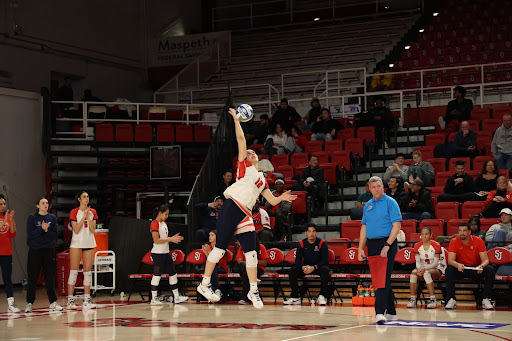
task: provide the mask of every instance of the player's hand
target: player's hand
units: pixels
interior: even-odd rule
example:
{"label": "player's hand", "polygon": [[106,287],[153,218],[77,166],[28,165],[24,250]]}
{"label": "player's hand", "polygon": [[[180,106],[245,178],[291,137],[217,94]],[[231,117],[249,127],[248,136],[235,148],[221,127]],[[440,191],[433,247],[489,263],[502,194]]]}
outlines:
{"label": "player's hand", "polygon": [[[11,218],[11,222],[14,218],[15,216],[15,210],[11,210],[13,211],[10,211]],[[8,211],[5,213],[7,214],[10,212]]]}
{"label": "player's hand", "polygon": [[483,272],[483,268],[480,264],[478,267],[477,265],[477,273],[480,274]]}
{"label": "player's hand", "polygon": [[365,249],[359,249],[358,256],[358,260],[361,262],[365,260],[366,260],[366,256],[364,250]]}
{"label": "player's hand", "polygon": [[418,274],[418,275],[422,276],[425,272],[425,268],[419,268],[417,272]]}
{"label": "player's hand", "polygon": [[459,263],[457,267],[459,272],[463,272],[465,268],[464,264]]}
{"label": "player's hand", "polygon": [[289,190],[285,192],[280,196],[280,197],[282,201],[286,201],[290,202],[296,199],[297,197],[297,195],[292,195],[290,190]]}
{"label": "player's hand", "polygon": [[235,121],[239,121],[238,118],[236,114],[236,110],[233,108],[229,108],[228,112],[230,113]]}
{"label": "player's hand", "polygon": [[202,249],[206,256],[207,255],[208,255],[210,251],[210,249],[208,245],[207,244],[203,244],[202,247]]}
{"label": "player's hand", "polygon": [[177,244],[184,240],[184,237],[180,236],[180,233],[178,233],[173,236],[169,238],[168,237],[169,241],[170,241]]}

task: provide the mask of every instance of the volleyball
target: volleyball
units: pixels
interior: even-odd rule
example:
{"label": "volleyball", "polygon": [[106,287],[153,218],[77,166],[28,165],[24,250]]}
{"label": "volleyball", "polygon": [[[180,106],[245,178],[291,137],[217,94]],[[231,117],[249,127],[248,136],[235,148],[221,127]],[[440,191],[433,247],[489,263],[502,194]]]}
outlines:
{"label": "volleyball", "polygon": [[237,118],[238,118],[240,122],[246,122],[250,120],[251,120],[254,115],[254,113],[253,109],[250,105],[246,104],[242,104],[237,107],[236,112]]}

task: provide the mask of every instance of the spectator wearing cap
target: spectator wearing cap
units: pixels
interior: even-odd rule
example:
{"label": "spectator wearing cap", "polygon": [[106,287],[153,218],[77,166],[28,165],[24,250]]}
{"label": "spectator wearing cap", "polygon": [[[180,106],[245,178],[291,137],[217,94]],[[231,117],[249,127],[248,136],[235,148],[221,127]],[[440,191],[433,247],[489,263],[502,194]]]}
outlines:
{"label": "spectator wearing cap", "polygon": [[433,215],[433,210],[432,199],[430,191],[424,188],[424,182],[420,179],[416,179],[410,183],[409,190],[405,198],[402,203],[401,210],[403,219],[420,220],[431,219]]}
{"label": "spectator wearing cap", "polygon": [[508,188],[509,183],[507,179],[503,176],[499,176],[496,181],[496,190],[491,191],[487,196],[485,203],[485,207],[480,216],[486,218],[498,218],[500,213],[503,208],[512,208],[512,192]]}
{"label": "spectator wearing cap", "polygon": [[260,208],[260,199],[258,198],[255,204],[252,209],[252,217],[258,239],[263,242],[269,242],[274,241],[274,234],[271,227],[269,215],[266,210]]}
{"label": "spectator wearing cap", "polygon": [[447,106],[446,111],[445,117],[439,117],[438,121],[440,125],[441,129],[445,129],[446,124],[449,124],[453,120],[458,120],[459,122],[465,120],[469,120],[471,111],[473,108],[473,104],[471,100],[465,98],[466,93],[466,89],[461,86],[456,86],[453,93],[454,100],[450,101]]}
{"label": "spectator wearing cap", "polygon": [[297,113],[296,109],[288,104],[288,100],[286,98],[282,98],[279,106],[272,117],[272,123],[275,127],[275,125],[280,124],[284,131],[290,131],[291,127],[294,126],[295,122],[298,122],[302,120],[301,116]]}
{"label": "spectator wearing cap", "polygon": [[217,195],[211,203],[200,203],[195,205],[197,211],[201,216],[203,221],[202,228],[196,231],[195,241],[202,244],[209,242],[209,234],[212,230],[216,230],[218,213],[223,203],[223,198]]}
{"label": "spectator wearing cap", "polygon": [[271,123],[267,114],[264,114],[260,116],[260,120],[258,125],[256,126],[255,133],[255,138],[254,143],[263,144],[264,144],[266,140],[268,135],[270,135],[273,130],[272,127]]}
{"label": "spectator wearing cap", "polygon": [[460,160],[456,162],[455,170],[456,168],[456,173],[448,179],[445,186],[444,193],[439,195],[437,201],[440,202],[458,202],[462,203],[466,201],[471,201],[475,199],[475,186],[474,182],[473,177],[465,173],[465,165],[463,161]]}
{"label": "spectator wearing cap", "polygon": [[397,177],[391,177],[388,182],[388,188],[386,191],[386,195],[394,199],[398,203],[399,207],[405,199],[406,198],[406,194],[404,190],[403,191],[402,183],[401,179]]}
{"label": "spectator wearing cap", "polygon": [[322,109],[318,98],[314,97],[311,101],[310,106],[311,104],[311,108],[303,119],[306,121],[306,124],[299,126],[300,129],[304,131],[309,131],[317,120],[317,118],[321,115],[321,111]]}
{"label": "spectator wearing cap", "polygon": [[455,134],[454,143],[454,148],[453,157],[468,157],[473,158],[479,155],[479,152],[477,146],[477,133],[470,129],[469,122],[467,121],[462,121],[460,124],[460,130]]}
{"label": "spectator wearing cap", "polygon": [[407,181],[408,177],[407,175],[408,169],[409,167],[404,164],[405,159],[405,155],[402,153],[398,153],[395,159],[395,163],[387,168],[383,176],[383,180],[385,181],[389,181],[391,177],[393,177],[400,178],[403,182]]}
{"label": "spectator wearing cap", "polygon": [[349,215],[352,221],[353,220],[361,220],[363,216],[363,210],[366,203],[367,202],[373,198],[369,188],[369,183],[370,182],[366,181],[365,186],[365,193],[360,194],[357,200],[356,207],[351,208],[349,211]]}
{"label": "spectator wearing cap", "polygon": [[[432,165],[428,162],[422,160],[422,154],[420,150],[416,150],[412,152],[413,161],[415,162],[408,168],[407,176],[408,174],[408,181],[409,183],[417,179],[421,179],[425,186],[428,187],[432,186],[434,182],[434,169]],[[408,183],[406,181],[405,185],[406,189],[408,187]]]}
{"label": "spectator wearing cap", "polygon": [[495,247],[504,247],[511,248],[511,245],[505,245],[505,240],[512,240],[512,210],[509,208],[505,208],[500,211],[500,223],[492,225],[486,233],[485,236],[485,240],[488,244],[487,247],[489,250]]}
{"label": "spectator wearing cap", "polygon": [[[276,219],[274,230],[275,239],[279,240],[283,239],[286,234],[286,227],[288,215],[291,210],[291,202],[283,201],[277,205],[273,206],[269,203],[265,201],[265,208],[270,216]],[[275,182],[275,188],[271,191],[275,196],[279,196],[285,192],[285,180],[281,179],[277,179]]]}
{"label": "spectator wearing cap", "polygon": [[332,119],[329,110],[326,108],[322,108],[321,115],[317,117],[317,121],[313,125],[311,129],[314,133],[311,137],[311,141],[328,141],[334,139],[336,136],[337,131],[343,129],[342,125],[339,121]]}
{"label": "spectator wearing cap", "polygon": [[496,131],[493,138],[491,145],[491,152],[494,157],[495,158],[500,169],[506,169],[510,171],[512,168],[512,116],[509,114],[504,114],[502,120],[502,124]]}
{"label": "spectator wearing cap", "polygon": [[[385,98],[381,96],[378,96],[374,98],[375,103],[374,107],[369,110],[368,114],[370,121],[371,126],[375,126],[375,135],[376,139],[375,143],[379,146],[382,146],[384,142],[388,143],[390,140],[389,131],[393,128],[394,122],[394,118],[390,109],[385,106]],[[386,141],[384,141],[383,137],[383,131],[385,131]]]}

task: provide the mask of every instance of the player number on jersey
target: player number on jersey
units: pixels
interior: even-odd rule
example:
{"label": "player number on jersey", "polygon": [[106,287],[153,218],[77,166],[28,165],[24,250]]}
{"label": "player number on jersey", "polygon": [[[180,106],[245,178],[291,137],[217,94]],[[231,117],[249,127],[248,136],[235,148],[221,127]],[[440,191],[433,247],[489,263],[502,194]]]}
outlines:
{"label": "player number on jersey", "polygon": [[263,182],[259,177],[258,179],[255,183],[255,184],[259,189],[262,185],[263,187]]}

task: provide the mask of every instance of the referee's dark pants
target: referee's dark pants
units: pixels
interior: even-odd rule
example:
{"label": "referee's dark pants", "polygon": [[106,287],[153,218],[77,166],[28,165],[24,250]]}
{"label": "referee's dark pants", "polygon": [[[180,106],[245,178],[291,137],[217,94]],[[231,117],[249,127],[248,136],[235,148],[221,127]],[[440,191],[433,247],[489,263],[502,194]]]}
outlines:
{"label": "referee's dark pants", "polygon": [[[376,314],[386,314],[396,315],[395,298],[391,284],[391,275],[393,271],[394,261],[397,250],[397,242],[396,238],[389,248],[387,256],[388,258],[386,276],[386,284],[385,288],[378,289],[375,294],[376,296],[375,310]],[[388,237],[378,239],[367,239],[368,256],[380,255],[382,249]]]}

